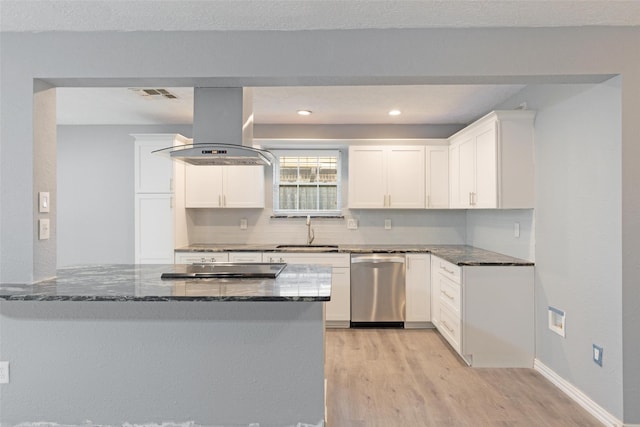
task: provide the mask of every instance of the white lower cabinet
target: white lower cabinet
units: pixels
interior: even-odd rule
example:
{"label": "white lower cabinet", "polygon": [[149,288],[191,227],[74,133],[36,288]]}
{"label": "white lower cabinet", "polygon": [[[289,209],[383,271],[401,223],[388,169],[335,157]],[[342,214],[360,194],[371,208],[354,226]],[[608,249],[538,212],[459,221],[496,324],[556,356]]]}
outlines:
{"label": "white lower cabinet", "polygon": [[431,258],[429,254],[417,254],[407,253],[405,256],[406,275],[405,279],[406,287],[406,313],[405,328],[422,328],[430,326],[431,316]]}
{"label": "white lower cabinet", "polygon": [[262,263],[262,252],[228,252],[229,262],[240,263]]}
{"label": "white lower cabinet", "polygon": [[263,255],[263,262],[282,262],[290,264],[310,264],[327,265],[332,267],[332,281],[331,300],[325,304],[325,323],[327,327],[340,328],[349,328],[351,315],[350,308],[350,255],[347,253],[317,253],[265,252]]}
{"label": "white lower cabinet", "polygon": [[173,194],[137,193],[135,197],[135,264],[171,264],[173,260],[174,234],[173,232],[174,222]]}
{"label": "white lower cabinet", "polygon": [[204,252],[200,251],[198,252],[194,251],[192,252],[175,252],[174,264],[212,263],[217,262],[229,262],[229,253],[223,252]]}
{"label": "white lower cabinet", "polygon": [[458,266],[432,255],[432,322],[442,335],[470,366],[479,367],[533,367],[534,349],[534,266]]}

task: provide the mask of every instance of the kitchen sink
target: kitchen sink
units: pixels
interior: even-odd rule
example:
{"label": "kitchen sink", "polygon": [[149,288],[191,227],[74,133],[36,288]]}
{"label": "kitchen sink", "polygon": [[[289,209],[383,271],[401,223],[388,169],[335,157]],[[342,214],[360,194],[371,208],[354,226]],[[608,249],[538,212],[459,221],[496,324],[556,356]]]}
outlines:
{"label": "kitchen sink", "polygon": [[317,251],[338,251],[338,245],[316,245],[294,244],[284,244],[282,245],[277,245],[275,249],[292,250]]}

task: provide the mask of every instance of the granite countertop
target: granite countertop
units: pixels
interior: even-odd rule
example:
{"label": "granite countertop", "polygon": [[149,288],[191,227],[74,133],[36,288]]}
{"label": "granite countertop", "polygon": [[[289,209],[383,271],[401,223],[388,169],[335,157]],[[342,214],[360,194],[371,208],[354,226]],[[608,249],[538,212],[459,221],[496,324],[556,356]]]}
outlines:
{"label": "granite countertop", "polygon": [[173,271],[174,265],[101,265],[63,268],[58,270],[56,278],[32,284],[0,284],[0,301],[149,301],[153,302],[172,301],[288,301],[321,302],[330,300],[331,288],[331,267],[314,265],[288,265],[276,279],[223,279],[161,280],[161,273]]}
{"label": "granite countertop", "polygon": [[247,251],[266,252],[294,252],[349,253],[430,253],[456,265],[463,266],[534,266],[533,262],[486,250],[466,245],[384,245],[366,244],[356,245],[352,244],[344,245],[339,245],[335,248],[317,248],[317,250],[309,248],[300,249],[292,248],[278,248],[276,244],[196,244],[176,249],[177,252],[223,252],[232,251],[243,252]]}

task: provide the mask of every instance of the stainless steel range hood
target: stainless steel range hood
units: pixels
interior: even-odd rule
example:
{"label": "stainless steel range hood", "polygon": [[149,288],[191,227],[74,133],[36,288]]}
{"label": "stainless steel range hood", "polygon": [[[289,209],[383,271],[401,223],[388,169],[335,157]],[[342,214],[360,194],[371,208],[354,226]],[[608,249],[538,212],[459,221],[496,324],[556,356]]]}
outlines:
{"label": "stainless steel range hood", "polygon": [[194,99],[193,144],[176,146],[154,151],[156,153],[168,155],[173,159],[189,164],[196,165],[272,165],[275,159],[273,155],[268,151],[253,147],[253,129],[252,92],[250,88],[194,88]]}

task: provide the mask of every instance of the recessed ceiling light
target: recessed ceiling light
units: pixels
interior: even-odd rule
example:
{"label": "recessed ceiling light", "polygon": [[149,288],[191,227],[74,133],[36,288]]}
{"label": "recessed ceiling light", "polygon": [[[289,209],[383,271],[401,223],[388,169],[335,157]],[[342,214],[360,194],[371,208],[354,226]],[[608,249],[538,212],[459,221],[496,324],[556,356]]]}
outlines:
{"label": "recessed ceiling light", "polygon": [[401,114],[401,111],[396,109],[392,110],[391,110],[387,113],[391,116],[397,116]]}
{"label": "recessed ceiling light", "polygon": [[311,115],[312,113],[312,111],[308,110],[298,110],[297,113],[298,115],[307,116]]}

